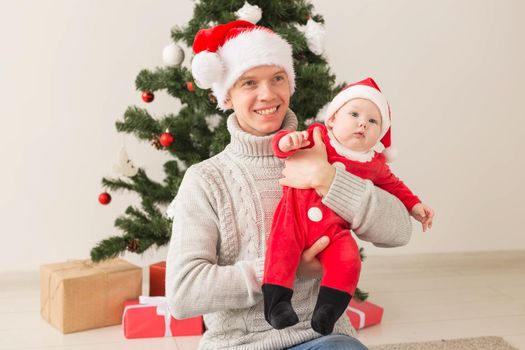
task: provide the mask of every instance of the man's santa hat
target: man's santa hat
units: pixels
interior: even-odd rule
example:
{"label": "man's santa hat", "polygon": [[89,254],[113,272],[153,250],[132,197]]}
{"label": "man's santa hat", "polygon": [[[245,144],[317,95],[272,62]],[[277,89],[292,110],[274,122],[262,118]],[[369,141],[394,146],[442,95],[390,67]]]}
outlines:
{"label": "man's santa hat", "polygon": [[201,30],[197,33],[193,45],[193,51],[195,55],[192,62],[192,74],[198,86],[205,89],[210,88],[217,99],[219,108],[226,109],[224,104],[229,90],[240,77],[247,71],[255,67],[263,65],[275,65],[281,67],[287,73],[290,87],[290,93],[294,93],[295,83],[295,74],[293,66],[292,48],[288,42],[268,28],[257,26],[249,22],[241,20],[237,20],[232,22]]}
{"label": "man's santa hat", "polygon": [[394,157],[394,151],[391,147],[391,119],[390,108],[387,100],[376,83],[372,78],[366,78],[364,80],[354,83],[348,85],[344,88],[336,95],[328,106],[326,111],[322,119],[326,123],[344,104],[353,99],[361,98],[369,100],[377,106],[381,114],[381,124],[380,143],[384,146],[385,150],[382,152],[390,162]]}

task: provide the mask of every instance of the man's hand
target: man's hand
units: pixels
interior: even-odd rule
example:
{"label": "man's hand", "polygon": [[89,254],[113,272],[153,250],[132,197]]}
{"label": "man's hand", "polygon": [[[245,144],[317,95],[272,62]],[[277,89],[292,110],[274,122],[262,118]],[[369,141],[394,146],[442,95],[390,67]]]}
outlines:
{"label": "man's hand", "polygon": [[320,261],[315,257],[329,245],[330,241],[328,236],[322,236],[309,248],[302,253],[301,260],[296,273],[298,277],[303,278],[321,278],[323,275],[323,270]]}
{"label": "man's hand", "polygon": [[433,209],[422,203],[418,203],[411,209],[411,213],[410,214],[418,221],[422,223],[423,232],[426,232],[427,229],[431,229],[433,221],[434,213]]}
{"label": "man's hand", "polygon": [[308,140],[308,131],[296,131],[285,135],[279,141],[278,145],[281,152],[287,152],[298,149],[306,147],[311,143]]}
{"label": "man's hand", "polygon": [[328,163],[326,149],[322,139],[320,128],[315,128],[313,134],[314,146],[307,149],[303,149],[286,159],[285,163],[285,167],[282,173],[285,176],[279,182],[281,186],[285,186],[302,189],[313,188],[322,196],[326,195],[332,183],[336,170]]}

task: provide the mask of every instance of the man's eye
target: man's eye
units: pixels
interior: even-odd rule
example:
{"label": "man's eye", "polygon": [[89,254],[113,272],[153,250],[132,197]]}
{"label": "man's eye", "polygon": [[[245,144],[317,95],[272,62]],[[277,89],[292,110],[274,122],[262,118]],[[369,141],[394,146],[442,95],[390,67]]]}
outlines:
{"label": "man's eye", "polygon": [[253,86],[257,83],[253,80],[247,80],[249,81],[245,81],[242,86],[246,86],[251,87],[249,86]]}
{"label": "man's eye", "polygon": [[284,80],[284,77],[280,75],[276,76],[275,75],[274,80],[277,82],[279,82]]}

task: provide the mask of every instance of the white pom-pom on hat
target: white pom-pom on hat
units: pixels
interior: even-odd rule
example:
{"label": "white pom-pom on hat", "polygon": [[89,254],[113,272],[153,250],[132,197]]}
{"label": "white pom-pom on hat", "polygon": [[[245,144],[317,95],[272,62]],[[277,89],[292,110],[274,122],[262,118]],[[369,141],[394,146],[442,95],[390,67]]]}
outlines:
{"label": "white pom-pom on hat", "polygon": [[389,163],[391,163],[396,160],[396,159],[398,155],[398,151],[396,148],[392,147],[387,147],[389,148],[385,148],[382,153],[385,157],[386,161]]}
{"label": "white pom-pom on hat", "polygon": [[212,87],[212,83],[222,80],[224,72],[224,65],[220,57],[217,53],[213,52],[204,51],[199,53],[193,58],[192,63],[192,73],[196,83],[199,87],[204,89],[208,89]]}

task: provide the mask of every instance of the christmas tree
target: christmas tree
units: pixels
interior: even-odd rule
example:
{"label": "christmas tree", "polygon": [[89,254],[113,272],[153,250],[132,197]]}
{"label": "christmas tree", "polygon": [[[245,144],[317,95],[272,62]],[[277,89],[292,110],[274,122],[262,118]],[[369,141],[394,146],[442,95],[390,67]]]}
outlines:
{"label": "christmas tree", "polygon": [[[129,206],[123,215],[116,219],[115,226],[123,231],[123,235],[116,235],[100,241],[91,251],[92,260],[97,261],[118,256],[127,251],[140,254],[153,247],[160,247],[169,243],[172,223],[165,213],[165,208],[175,197],[187,167],[204,160],[222,151],[229,142],[229,134],[226,127],[227,113],[218,110],[216,100],[209,90],[199,89],[193,80],[190,69],[181,65],[185,54],[178,43],[184,42],[190,48],[198,30],[234,20],[241,19],[269,28],[283,37],[292,45],[296,75],[296,91],[291,100],[290,107],[297,115],[299,122],[298,130],[303,130],[318,115],[320,111],[345,84],[336,84],[322,50],[324,17],[313,13],[313,5],[304,0],[279,1],[275,0],[251,0],[250,4],[243,0],[203,0],[196,3],[193,17],[186,26],[172,29],[171,36],[174,42],[164,49],[163,56],[166,66],[139,72],[135,82],[137,90],[142,91],[142,100],[152,103],[155,91],[164,90],[180,101],[182,106],[178,113],[157,117],[150,115],[147,110],[133,106],[129,107],[124,114],[123,120],[116,123],[117,131],[135,135],[140,139],[150,143],[158,149],[171,154],[174,158],[164,164],[165,180],[161,183],[151,180],[144,169],[136,169],[128,164],[126,155],[121,155],[121,172],[126,178],[103,178],[102,184],[109,191],[127,190],[136,192],[141,197],[141,208]],[[109,203],[111,195],[104,193],[98,198],[103,205]],[[357,290],[354,298],[365,300],[366,294]]]}

